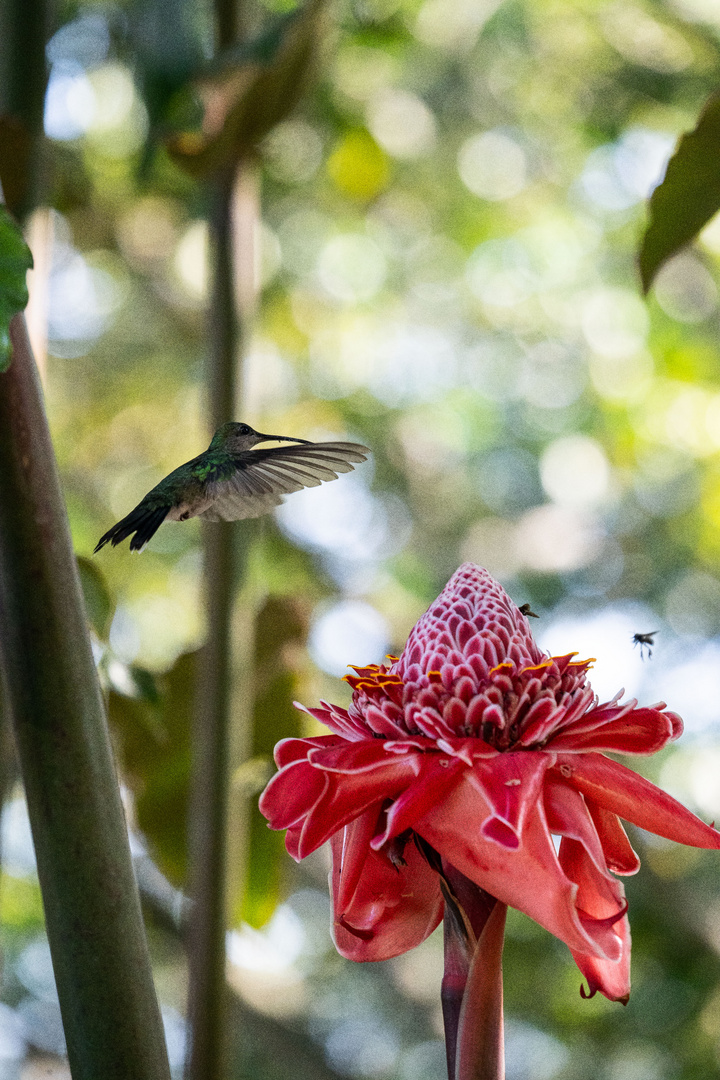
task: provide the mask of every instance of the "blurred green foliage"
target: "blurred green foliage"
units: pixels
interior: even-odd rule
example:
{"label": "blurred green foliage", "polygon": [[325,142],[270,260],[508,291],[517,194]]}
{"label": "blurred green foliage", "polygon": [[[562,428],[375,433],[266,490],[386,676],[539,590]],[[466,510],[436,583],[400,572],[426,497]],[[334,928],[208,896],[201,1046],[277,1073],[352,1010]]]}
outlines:
{"label": "blurred green foliage", "polygon": [[0,250],[2,254],[0,261],[0,347],[0,371],[5,370],[10,363],[11,349],[9,334],[9,322],[16,313],[23,310],[28,300],[28,292],[26,284],[26,271],[32,267],[32,257],[18,226],[4,206],[0,206]]}
{"label": "blurred green foliage", "polygon": [[95,635],[100,639],[105,640],[109,631],[114,611],[114,603],[104,578],[96,563],[85,557],[78,557],[77,562],[84,601],[90,625]]}
{"label": "blurred green foliage", "polygon": [[251,157],[262,139],[296,107],[308,85],[316,65],[316,54],[322,41],[324,0],[308,0],[303,6],[282,16],[256,40],[242,46],[229,49],[215,57],[209,71],[197,79],[198,95],[205,100],[204,116],[199,126],[172,135],[168,142],[170,154],[181,167],[197,179],[206,179]]}
{"label": "blurred green foliage", "polygon": [[[255,700],[252,726],[253,736],[251,763],[255,763],[255,774],[260,781],[245,791],[251,799],[247,861],[245,872],[246,880],[240,914],[251,926],[264,926],[279,903],[281,884],[286,880],[287,862],[282,835],[270,831],[256,804],[257,796],[273,772],[272,757],[274,746],[281,739],[301,736],[302,732],[300,715],[292,703],[297,698],[301,681],[298,663],[308,632],[308,610],[301,598],[270,595],[258,613],[256,624],[254,671]],[[236,775],[236,784],[243,778]]]}
{"label": "blurred green foliage", "polygon": [[108,713],[113,732],[118,740],[118,751],[124,774],[134,791],[138,827],[147,839],[159,867],[177,887],[187,886],[187,834],[190,792],[191,724],[198,653],[180,655],[169,671],[155,679],[137,667],[122,668],[122,680],[115,679],[121,690],[111,687],[108,698]]}

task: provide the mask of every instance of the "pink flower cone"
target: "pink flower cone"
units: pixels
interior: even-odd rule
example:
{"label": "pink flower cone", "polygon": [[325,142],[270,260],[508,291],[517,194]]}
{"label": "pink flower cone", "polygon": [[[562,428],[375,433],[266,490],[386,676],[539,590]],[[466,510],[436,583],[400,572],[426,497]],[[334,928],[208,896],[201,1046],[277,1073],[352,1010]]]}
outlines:
{"label": "pink flower cone", "polygon": [[484,569],[465,563],[413,629],[400,659],[386,665],[354,669],[352,702],[348,710],[324,703],[309,713],[330,727],[332,735],[281,741],[275,750],[278,771],[261,797],[260,808],[274,829],[287,829],[286,848],[298,861],[331,839],[333,866],[331,878],[337,948],[344,956],[357,961],[388,959],[421,943],[438,924],[444,911],[439,878],[412,841],[414,833],[491,896],[526,913],[568,945],[593,994],[598,990],[613,1000],[626,1000],[629,993],[630,934],[623,886],[615,875],[634,874],[640,866],[619,818],[663,837],[696,847],[720,848],[720,835],[663,791],[605,754],[652,754],[680,735],[683,722],[663,704],[640,709],[635,701],[598,704],[586,677],[591,662],[544,655],[533,641],[526,617]]}

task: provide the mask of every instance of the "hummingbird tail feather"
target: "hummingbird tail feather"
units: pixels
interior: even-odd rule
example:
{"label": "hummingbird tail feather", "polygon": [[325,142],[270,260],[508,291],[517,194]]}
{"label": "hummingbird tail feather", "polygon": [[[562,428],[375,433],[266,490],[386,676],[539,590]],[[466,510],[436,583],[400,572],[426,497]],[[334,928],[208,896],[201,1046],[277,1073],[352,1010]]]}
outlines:
{"label": "hummingbird tail feather", "polygon": [[130,551],[140,551],[156,532],[164,521],[169,511],[168,506],[151,511],[146,511],[142,519],[136,528],[134,537],[130,540]]}
{"label": "hummingbird tail feather", "polygon": [[134,533],[130,543],[130,550],[135,551],[141,550],[154,534],[163,522],[168,514],[170,507],[165,507],[150,509],[141,503],[124,518],[117,523],[100,538],[94,550],[96,553],[108,542],[115,546]]}

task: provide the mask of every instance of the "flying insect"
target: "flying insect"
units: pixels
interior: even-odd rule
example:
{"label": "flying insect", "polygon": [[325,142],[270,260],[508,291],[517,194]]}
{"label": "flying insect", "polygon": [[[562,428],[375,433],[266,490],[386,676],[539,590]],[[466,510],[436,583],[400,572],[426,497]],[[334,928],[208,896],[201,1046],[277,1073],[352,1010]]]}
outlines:
{"label": "flying insect", "polygon": [[647,655],[649,659],[652,655],[652,648],[654,645],[654,637],[657,631],[646,633],[635,633],[633,636],[633,642],[634,646],[640,645],[640,651],[641,659],[644,658],[642,650],[647,649]]}

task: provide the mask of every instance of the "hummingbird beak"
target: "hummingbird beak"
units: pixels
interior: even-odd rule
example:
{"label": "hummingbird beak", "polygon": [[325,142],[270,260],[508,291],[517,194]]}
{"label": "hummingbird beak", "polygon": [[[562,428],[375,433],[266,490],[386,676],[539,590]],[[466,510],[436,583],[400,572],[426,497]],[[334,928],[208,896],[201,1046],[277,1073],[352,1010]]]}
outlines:
{"label": "hummingbird beak", "polygon": [[258,433],[258,442],[269,441],[274,441],[291,442],[309,445],[311,445],[311,441],[298,438],[264,434]]}

